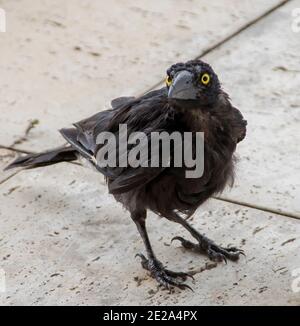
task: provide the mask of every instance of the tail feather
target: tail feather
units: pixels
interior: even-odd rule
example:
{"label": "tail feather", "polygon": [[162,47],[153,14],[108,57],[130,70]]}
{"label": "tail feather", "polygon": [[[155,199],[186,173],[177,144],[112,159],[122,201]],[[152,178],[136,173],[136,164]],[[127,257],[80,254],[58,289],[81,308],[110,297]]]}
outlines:
{"label": "tail feather", "polygon": [[45,166],[54,164],[66,161],[73,161],[77,159],[77,151],[70,146],[66,147],[62,147],[52,150],[45,152],[34,154],[29,154],[18,158],[5,168],[4,171],[9,170],[15,168],[23,168],[28,169]]}

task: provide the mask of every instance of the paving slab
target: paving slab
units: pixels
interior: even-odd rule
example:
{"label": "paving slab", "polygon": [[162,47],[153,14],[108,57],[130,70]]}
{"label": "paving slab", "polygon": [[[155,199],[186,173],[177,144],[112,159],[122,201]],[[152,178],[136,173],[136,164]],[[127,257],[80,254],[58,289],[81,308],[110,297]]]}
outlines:
{"label": "paving slab", "polygon": [[[300,266],[299,239],[300,225],[299,220],[285,217],[215,200],[211,200],[197,212],[191,222],[196,228],[223,245],[236,245],[245,250],[246,254],[239,263],[233,263],[214,265],[204,256],[200,256],[186,251],[175,242],[170,246],[170,239],[176,235],[188,236],[180,226],[150,214],[148,219],[149,223],[149,234],[158,257],[173,270],[186,270],[194,273],[195,282],[189,281],[195,292],[177,290],[172,294],[157,288],[155,281],[141,268],[138,258],[134,258],[135,253],[144,252],[143,244],[136,229],[127,212],[108,195],[102,176],[90,170],[64,163],[59,165],[33,171],[24,171],[1,185],[0,196],[1,200],[0,213],[1,229],[0,246],[0,267],[6,272],[6,293],[0,293],[1,304],[17,305],[56,305],[60,304],[73,305],[87,304],[92,305],[141,305],[145,304],[184,305],[226,305],[233,304],[300,305],[300,293],[292,292],[297,290],[297,272]],[[17,187],[15,191],[9,192],[12,187]]]}
{"label": "paving slab", "polygon": [[[144,249],[136,230],[127,213],[108,195],[102,176],[68,163],[56,166],[23,172],[0,185],[0,266],[6,273],[6,293],[0,293],[0,304],[108,304],[184,304],[191,305],[212,304],[216,305],[235,304],[300,305],[299,293],[294,292],[299,264],[299,220],[215,200],[208,202],[195,216],[192,223],[218,242],[240,246],[246,251],[247,257],[236,264],[214,266],[203,256],[188,253],[175,243],[169,246],[171,237],[182,233],[180,227],[150,214],[149,231],[158,257],[172,269],[195,271],[194,293],[176,291],[175,295],[157,289],[155,282],[143,271],[134,255]],[[158,1],[146,2],[123,1],[121,7],[117,1],[105,2],[80,1],[64,4],[57,1],[33,1],[33,6],[28,8],[24,1],[14,2],[2,1],[0,5],[10,14],[10,34],[1,34],[0,72],[1,118],[0,143],[10,144],[17,141],[19,146],[33,151],[54,146],[60,141],[56,129],[107,107],[110,98],[123,94],[137,94],[150,87],[162,78],[164,69],[172,62],[195,57],[206,48],[228,35],[279,1],[262,1],[255,5],[236,1],[228,8],[228,2],[201,2],[191,1],[185,2],[165,1],[157,7]],[[239,148],[241,159],[236,188],[223,195],[229,198],[267,205],[280,209],[284,206],[297,214],[297,159],[296,155],[298,94],[295,86],[297,78],[297,39],[285,33],[290,26],[290,10],[300,2],[294,1],[269,16],[270,21],[260,29],[244,32],[232,42],[207,57],[219,73],[234,102],[245,114],[250,126],[247,139]],[[35,118],[39,122],[23,140],[27,128]],[[283,138],[272,142],[282,127]],[[287,47],[282,53],[277,44],[278,40]],[[1,151],[0,156],[13,155],[8,151]],[[278,66],[272,67],[272,61],[278,60]],[[261,51],[265,44],[270,50]],[[0,167],[7,162],[1,158]],[[284,168],[278,167],[280,159]],[[294,172],[295,181],[289,177]],[[122,17],[131,17],[126,22]],[[263,39],[266,35],[273,40]]]}
{"label": "paving slab", "polygon": [[[0,34],[2,45],[0,69],[4,70],[1,79],[1,124],[6,126],[0,132],[0,141],[6,144],[19,141],[18,147],[30,150],[40,150],[62,143],[57,129],[108,106],[109,99],[121,94],[137,94],[160,79],[165,68],[173,61],[194,57],[210,45],[230,33],[258,13],[254,8],[246,12],[246,7],[237,5],[235,9],[245,13],[236,19],[232,18],[235,14],[228,11],[213,23],[209,18],[217,8],[207,6],[205,17],[207,24],[201,24],[196,33],[194,24],[200,21],[204,11],[196,10],[198,3],[192,2],[191,12],[195,12],[195,19],[190,18],[186,11],[186,3],[174,11],[180,16],[184,13],[187,30],[176,26],[175,14],[171,20],[175,29],[164,28],[158,35],[147,25],[143,33],[156,41],[156,45],[143,42],[138,29],[132,29],[132,25],[120,20],[124,31],[128,31],[129,42],[139,41],[141,45],[137,51],[137,62],[132,62],[134,45],[119,48],[120,36],[116,27],[112,27],[104,14],[107,8],[102,1],[83,6],[81,21],[74,25],[74,13],[81,5],[74,2],[74,6],[52,6],[46,1],[47,10],[41,9],[39,3],[21,14],[16,3],[6,4],[11,18],[9,33]],[[205,57],[217,70],[226,90],[230,93],[234,103],[241,109],[249,122],[248,137],[237,149],[241,159],[238,165],[236,183],[232,190],[223,194],[223,198],[239,201],[285,212],[291,215],[300,216],[299,184],[300,176],[298,145],[300,138],[298,128],[300,116],[300,96],[297,87],[300,78],[298,56],[300,49],[299,35],[291,30],[292,18],[291,11],[300,5],[297,0],[282,7],[212,53]],[[142,3],[138,8],[131,2],[125,3],[123,10],[133,13],[135,27],[145,21],[157,22],[166,21],[168,6],[155,9]],[[40,121],[30,132],[26,140],[22,139],[31,120]],[[112,2],[113,21],[121,14],[117,4]],[[263,11],[276,2],[262,1],[259,10]],[[198,33],[205,36],[201,42],[193,43]],[[98,20],[109,27],[109,32],[105,29],[101,30]],[[155,58],[156,64],[146,58],[149,53]],[[99,45],[98,36],[107,41]],[[217,24],[225,24],[227,28],[219,28]],[[223,23],[226,19],[234,21],[230,24]],[[26,59],[26,64],[16,63]],[[140,14],[144,4],[145,12]],[[225,6],[222,1],[217,6]],[[179,51],[177,57],[173,51]],[[122,78],[118,77],[122,69]],[[91,28],[100,30],[92,32]],[[164,42],[168,38],[173,41]]]}
{"label": "paving slab", "polygon": [[240,160],[238,164],[236,182],[234,188],[225,192],[221,197],[284,212],[288,214],[300,217],[300,176],[299,153],[300,134],[299,130],[300,114],[300,94],[299,90],[300,78],[300,63],[299,59],[300,47],[300,33],[292,32],[292,10],[300,6],[300,0],[295,0],[277,10],[233,39],[205,57],[215,68],[221,78],[224,87],[230,95],[234,104],[239,107],[248,121],[248,131],[246,139],[237,147]]}
{"label": "paving slab", "polygon": [[127,0],[122,2],[115,0],[109,1],[77,0],[64,2],[57,0],[32,0],[29,7],[27,0],[14,1],[2,0],[0,6],[7,11],[7,33],[0,33],[0,95],[1,125],[6,127],[0,129],[0,144],[9,145],[22,137],[31,120],[35,119],[40,122],[31,133],[29,140],[21,142],[18,146],[25,149],[38,150],[57,145],[61,140],[56,130],[107,107],[110,99],[121,95],[138,94],[149,88],[163,78],[167,67],[174,62],[193,58],[233,33],[266,11],[282,2],[278,0],[261,0],[254,5],[249,1],[227,1],[165,0],[141,1]]}

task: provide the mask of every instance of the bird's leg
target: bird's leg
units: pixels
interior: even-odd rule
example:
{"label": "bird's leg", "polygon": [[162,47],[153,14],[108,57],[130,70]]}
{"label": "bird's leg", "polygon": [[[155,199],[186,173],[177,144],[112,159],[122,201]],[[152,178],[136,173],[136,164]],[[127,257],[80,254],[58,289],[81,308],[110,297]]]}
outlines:
{"label": "bird's leg", "polygon": [[145,219],[146,221],[146,211],[141,212],[135,212],[131,214],[131,216],[136,225],[139,232],[143,240],[146,250],[147,258],[142,254],[137,254],[142,260],[141,264],[144,269],[150,271],[152,277],[156,279],[159,284],[170,290],[171,287],[174,286],[180,288],[180,289],[191,288],[187,285],[176,279],[181,278],[183,282],[188,277],[193,277],[187,273],[179,272],[174,272],[169,270],[165,268],[161,262],[156,258],[154,253],[147,233]]}
{"label": "bird's leg", "polygon": [[241,250],[235,247],[222,247],[214,243],[213,241],[201,234],[190,225],[185,219],[181,217],[177,214],[174,214],[170,220],[180,224],[190,232],[190,234],[198,241],[197,245],[181,237],[177,236],[171,240],[179,240],[185,249],[190,249],[202,253],[207,254],[210,259],[214,261],[224,261],[226,262],[228,258],[233,261],[237,261],[240,255],[245,253]]}

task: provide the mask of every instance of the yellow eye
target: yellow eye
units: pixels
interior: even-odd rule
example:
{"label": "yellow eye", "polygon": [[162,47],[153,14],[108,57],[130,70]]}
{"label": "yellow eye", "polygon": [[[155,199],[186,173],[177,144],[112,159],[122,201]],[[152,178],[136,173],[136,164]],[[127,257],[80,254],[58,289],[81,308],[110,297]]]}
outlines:
{"label": "yellow eye", "polygon": [[208,73],[204,73],[201,77],[201,83],[204,85],[208,85],[210,81],[210,79],[211,79],[209,74]]}
{"label": "yellow eye", "polygon": [[172,83],[172,78],[169,76],[167,76],[165,81],[167,86],[169,87]]}

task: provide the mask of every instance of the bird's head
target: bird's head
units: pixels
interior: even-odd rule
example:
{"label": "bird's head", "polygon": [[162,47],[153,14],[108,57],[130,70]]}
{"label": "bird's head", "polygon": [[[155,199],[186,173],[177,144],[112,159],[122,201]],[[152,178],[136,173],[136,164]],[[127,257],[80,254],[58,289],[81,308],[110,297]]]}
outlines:
{"label": "bird's head", "polygon": [[178,63],[173,65],[167,70],[166,85],[168,89],[168,98],[173,102],[178,102],[182,103],[183,101],[191,103],[196,103],[205,106],[213,105],[217,101],[221,88],[220,83],[216,74],[213,70],[210,65],[200,60],[195,60],[184,63]]}

